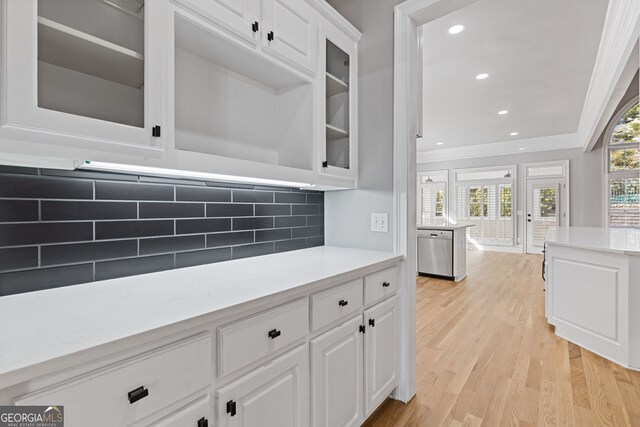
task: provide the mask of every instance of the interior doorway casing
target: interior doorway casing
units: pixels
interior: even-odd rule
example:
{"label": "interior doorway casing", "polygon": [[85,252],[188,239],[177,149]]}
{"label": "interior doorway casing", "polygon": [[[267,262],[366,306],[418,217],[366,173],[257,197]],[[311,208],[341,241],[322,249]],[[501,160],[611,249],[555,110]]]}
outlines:
{"label": "interior doorway casing", "polygon": [[476,3],[482,0],[408,0],[395,7],[394,20],[394,126],[393,145],[394,161],[393,206],[394,251],[406,257],[402,273],[402,282],[406,285],[401,287],[402,299],[400,314],[401,334],[401,361],[400,383],[394,398],[407,403],[416,393],[416,297],[415,280],[417,275],[416,180],[416,136],[421,134],[421,111],[422,95],[420,91],[421,86],[422,52],[421,26],[429,22]]}

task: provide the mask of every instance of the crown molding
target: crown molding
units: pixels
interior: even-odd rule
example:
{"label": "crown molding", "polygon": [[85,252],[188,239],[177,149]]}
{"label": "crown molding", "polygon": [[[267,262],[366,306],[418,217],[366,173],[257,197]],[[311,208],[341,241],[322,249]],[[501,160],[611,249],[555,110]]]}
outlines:
{"label": "crown molding", "polygon": [[358,29],[345,18],[325,0],[306,0],[308,4],[314,8],[318,12],[326,19],[345,33],[353,40],[357,42],[361,38],[362,34]]}
{"label": "crown molding", "polygon": [[[602,121],[607,119],[607,112],[611,109],[610,104],[618,94],[619,90],[618,85],[623,84],[622,80],[627,79],[629,72],[627,66],[640,36],[640,0],[610,0],[608,7],[599,48],[577,131],[585,151],[590,151],[599,137],[598,129],[602,128]],[[635,66],[636,71],[639,65],[636,59]]]}
{"label": "crown molding", "polygon": [[[513,140],[484,144],[466,146],[444,149],[423,150],[417,152],[417,163],[423,163],[471,158],[489,157],[513,154],[521,154],[533,152],[547,151],[583,147],[582,141],[576,133],[567,134],[543,137]],[[524,151],[519,149],[524,147]]]}

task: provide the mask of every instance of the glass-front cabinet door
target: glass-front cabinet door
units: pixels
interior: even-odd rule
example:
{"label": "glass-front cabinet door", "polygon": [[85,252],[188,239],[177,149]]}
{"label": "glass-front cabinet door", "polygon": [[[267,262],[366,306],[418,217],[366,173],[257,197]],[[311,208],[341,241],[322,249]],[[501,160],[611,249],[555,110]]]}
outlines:
{"label": "glass-front cabinet door", "polygon": [[44,143],[79,144],[87,148],[117,150],[116,146],[161,147],[164,95],[162,82],[164,73],[163,58],[163,0],[19,0],[6,0],[4,26],[6,69],[22,71],[5,73],[4,87],[6,99],[3,117],[3,131],[14,132],[19,139],[21,133]]}
{"label": "glass-front cabinet door", "polygon": [[322,173],[329,175],[355,179],[357,175],[357,72],[356,43],[338,32],[331,29],[325,29],[323,46],[324,68],[324,95],[325,107],[324,134],[322,140]]}

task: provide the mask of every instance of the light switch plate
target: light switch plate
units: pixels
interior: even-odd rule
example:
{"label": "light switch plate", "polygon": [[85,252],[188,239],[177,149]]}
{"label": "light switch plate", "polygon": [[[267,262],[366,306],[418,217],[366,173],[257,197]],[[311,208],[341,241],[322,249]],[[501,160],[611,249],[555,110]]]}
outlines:
{"label": "light switch plate", "polygon": [[388,232],[388,213],[371,213],[371,232]]}

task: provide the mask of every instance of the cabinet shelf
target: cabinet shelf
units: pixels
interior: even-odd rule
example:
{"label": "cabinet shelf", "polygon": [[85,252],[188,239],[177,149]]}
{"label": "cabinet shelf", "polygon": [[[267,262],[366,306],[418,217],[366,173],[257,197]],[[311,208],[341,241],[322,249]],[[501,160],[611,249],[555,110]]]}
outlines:
{"label": "cabinet shelf", "polygon": [[349,136],[348,132],[335,126],[328,124],[326,124],[326,139],[329,140],[334,140],[348,137]]}
{"label": "cabinet shelf", "polygon": [[328,71],[326,74],[326,97],[328,97],[341,93],[347,92],[349,89],[349,85],[345,83],[341,80],[331,74]]}
{"label": "cabinet shelf", "polygon": [[135,88],[141,87],[144,83],[144,55],[110,42],[42,17],[38,17],[38,59],[44,62]]}

